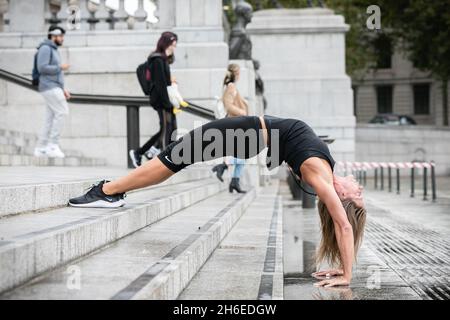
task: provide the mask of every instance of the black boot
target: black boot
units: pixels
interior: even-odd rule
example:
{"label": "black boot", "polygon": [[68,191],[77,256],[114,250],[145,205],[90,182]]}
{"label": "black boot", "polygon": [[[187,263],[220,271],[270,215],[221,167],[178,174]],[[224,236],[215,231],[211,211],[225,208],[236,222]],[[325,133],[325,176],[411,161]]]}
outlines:
{"label": "black boot", "polygon": [[221,163],[223,164],[219,164],[213,167],[212,170],[214,172],[216,172],[216,175],[218,179],[222,182],[224,181],[222,177],[224,172],[224,171],[228,169],[228,167],[226,163]]}
{"label": "black boot", "polygon": [[247,191],[241,189],[239,182],[239,178],[232,178],[232,179],[229,186],[229,192],[232,193],[234,189],[235,190],[239,193],[246,193]]}

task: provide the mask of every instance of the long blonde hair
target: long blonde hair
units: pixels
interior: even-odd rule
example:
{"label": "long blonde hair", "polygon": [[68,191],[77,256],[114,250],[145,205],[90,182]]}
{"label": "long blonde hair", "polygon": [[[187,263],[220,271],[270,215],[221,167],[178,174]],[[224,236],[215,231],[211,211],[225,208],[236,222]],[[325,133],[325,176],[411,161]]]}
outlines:
{"label": "long blonde hair", "polygon": [[[337,266],[342,267],[343,265],[336,237],[334,223],[332,218],[324,202],[320,200],[318,202],[318,208],[321,225],[322,236],[319,248],[316,254],[316,264],[320,264],[325,260],[333,266]],[[354,239],[354,247],[355,261],[356,259],[357,252],[362,242],[366,220],[366,208],[356,206],[354,202],[349,200],[342,201],[342,203],[347,215],[348,220],[352,227]]]}
{"label": "long blonde hair", "polygon": [[236,73],[240,68],[241,67],[237,64],[231,63],[233,64],[229,64],[227,70],[226,75],[223,82],[224,86],[225,86],[235,81]]}

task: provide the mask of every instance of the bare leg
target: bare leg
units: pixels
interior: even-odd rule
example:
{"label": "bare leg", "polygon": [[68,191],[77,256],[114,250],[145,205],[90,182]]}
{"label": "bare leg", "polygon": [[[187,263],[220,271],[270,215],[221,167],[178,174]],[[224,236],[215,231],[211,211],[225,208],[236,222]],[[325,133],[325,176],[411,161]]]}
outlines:
{"label": "bare leg", "polygon": [[127,175],[116,180],[103,185],[103,192],[108,195],[127,192],[132,190],[141,188],[161,183],[162,182],[174,174],[174,172],[169,169],[160,161],[158,157],[156,157],[151,160],[147,162],[143,165],[137,168],[131,172]]}

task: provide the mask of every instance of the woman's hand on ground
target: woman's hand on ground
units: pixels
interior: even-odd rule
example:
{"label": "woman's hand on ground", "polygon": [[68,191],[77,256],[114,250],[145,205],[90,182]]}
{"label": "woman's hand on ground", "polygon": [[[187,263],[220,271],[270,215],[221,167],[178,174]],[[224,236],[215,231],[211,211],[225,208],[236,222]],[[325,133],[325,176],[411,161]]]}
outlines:
{"label": "woman's hand on ground", "polygon": [[343,286],[347,286],[350,284],[350,280],[348,278],[341,276],[330,279],[322,280],[322,281],[314,283],[314,286],[319,287],[324,287]]}
{"label": "woman's hand on ground", "polygon": [[312,276],[318,279],[320,278],[327,277],[338,276],[342,276],[343,274],[343,270],[341,269],[330,269],[332,270],[320,271],[316,272],[312,274]]}

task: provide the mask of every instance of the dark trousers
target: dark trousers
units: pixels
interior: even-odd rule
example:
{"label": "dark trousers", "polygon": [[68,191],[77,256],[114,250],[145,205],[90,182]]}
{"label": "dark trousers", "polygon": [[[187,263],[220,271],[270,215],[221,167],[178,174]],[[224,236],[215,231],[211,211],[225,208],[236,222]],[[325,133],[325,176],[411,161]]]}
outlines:
{"label": "dark trousers", "polygon": [[136,150],[141,156],[145,153],[153,146],[157,148],[162,149],[166,148],[169,144],[175,140],[175,138],[171,138],[173,133],[177,128],[177,124],[176,117],[173,113],[162,108],[156,109],[159,119],[159,131],[152,136],[142,147]]}

